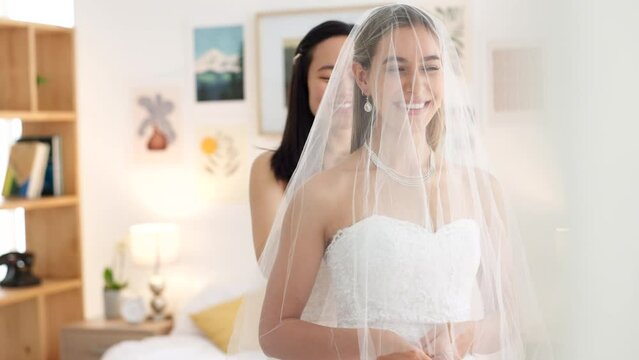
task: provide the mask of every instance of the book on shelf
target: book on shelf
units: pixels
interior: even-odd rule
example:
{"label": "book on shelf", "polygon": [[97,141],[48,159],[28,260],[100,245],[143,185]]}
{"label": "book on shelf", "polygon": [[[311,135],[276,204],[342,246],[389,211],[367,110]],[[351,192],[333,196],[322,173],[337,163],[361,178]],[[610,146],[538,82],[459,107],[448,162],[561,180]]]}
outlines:
{"label": "book on shelf", "polygon": [[47,135],[43,136],[25,136],[19,139],[18,142],[39,142],[48,144],[50,149],[47,163],[47,167],[45,171],[44,183],[41,195],[46,196],[58,196],[62,195],[64,191],[63,186],[62,157],[61,138],[57,135]]}
{"label": "book on shelf", "polygon": [[48,144],[40,142],[16,142],[11,148],[3,189],[3,196],[8,197],[22,197],[31,199],[40,197],[44,183],[44,178],[50,149]]}

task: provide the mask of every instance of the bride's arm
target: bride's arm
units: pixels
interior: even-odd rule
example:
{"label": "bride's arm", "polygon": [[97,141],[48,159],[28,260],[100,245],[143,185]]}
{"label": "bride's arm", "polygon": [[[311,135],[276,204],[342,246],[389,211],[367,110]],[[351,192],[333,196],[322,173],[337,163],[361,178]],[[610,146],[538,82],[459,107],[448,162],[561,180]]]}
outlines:
{"label": "bride's arm", "polygon": [[[295,197],[288,209],[282,228],[278,254],[269,278],[262,310],[259,332],[260,345],[267,356],[280,359],[359,359],[363,330],[327,327],[301,320],[300,318],[311,293],[325,249],[325,221],[332,208],[326,202],[327,196],[321,192],[330,191],[330,187],[320,188],[307,184]],[[372,329],[368,330],[369,347],[378,355],[415,349],[394,332]]]}

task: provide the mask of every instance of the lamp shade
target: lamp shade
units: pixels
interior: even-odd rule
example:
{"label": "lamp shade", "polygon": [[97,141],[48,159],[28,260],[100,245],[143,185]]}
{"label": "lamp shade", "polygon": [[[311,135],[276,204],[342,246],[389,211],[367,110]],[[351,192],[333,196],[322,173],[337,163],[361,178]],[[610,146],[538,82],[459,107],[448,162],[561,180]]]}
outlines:
{"label": "lamp shade", "polygon": [[170,263],[176,260],[178,256],[179,244],[179,229],[178,225],[170,223],[145,223],[131,226],[129,230],[130,245],[133,262],[139,265],[146,266],[157,266]]}

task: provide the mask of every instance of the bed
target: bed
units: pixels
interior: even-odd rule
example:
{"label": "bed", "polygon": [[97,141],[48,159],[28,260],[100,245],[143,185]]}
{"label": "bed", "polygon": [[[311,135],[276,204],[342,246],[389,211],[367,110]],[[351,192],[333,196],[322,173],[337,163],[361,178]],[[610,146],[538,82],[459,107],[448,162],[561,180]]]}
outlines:
{"label": "bed", "polygon": [[254,278],[242,282],[208,285],[189,300],[182,309],[178,310],[174,318],[174,327],[169,335],[152,337],[135,341],[124,341],[113,346],[103,355],[102,360],[188,360],[215,360],[219,359],[240,360],[259,359],[265,357],[257,353],[244,353],[228,355],[212,343],[196,326],[190,318],[190,314],[241,296],[256,285],[260,281]]}

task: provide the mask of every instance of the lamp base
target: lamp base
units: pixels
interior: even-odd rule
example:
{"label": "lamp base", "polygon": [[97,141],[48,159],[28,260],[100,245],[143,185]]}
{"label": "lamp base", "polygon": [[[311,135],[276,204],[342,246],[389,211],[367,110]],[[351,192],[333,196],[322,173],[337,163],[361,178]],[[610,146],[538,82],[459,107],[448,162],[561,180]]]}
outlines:
{"label": "lamp base", "polygon": [[166,308],[166,300],[162,297],[162,293],[164,289],[165,285],[164,279],[160,275],[156,274],[150,277],[149,283],[149,287],[153,293],[153,297],[150,302],[150,305],[152,312],[149,318],[155,321],[163,320],[167,318],[167,315],[163,313]]}

